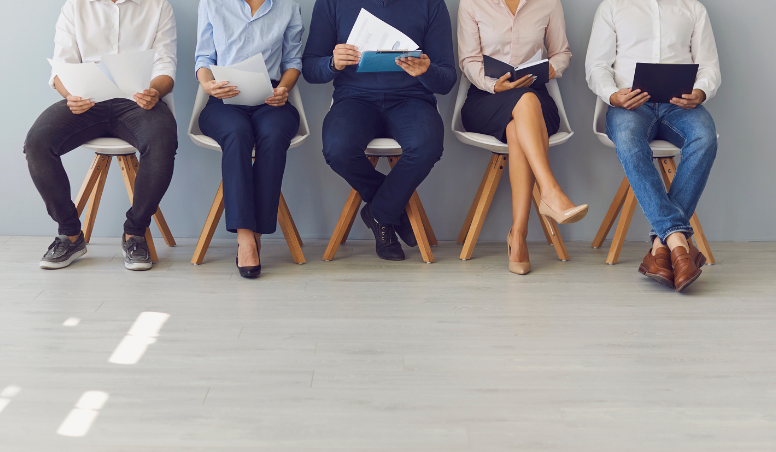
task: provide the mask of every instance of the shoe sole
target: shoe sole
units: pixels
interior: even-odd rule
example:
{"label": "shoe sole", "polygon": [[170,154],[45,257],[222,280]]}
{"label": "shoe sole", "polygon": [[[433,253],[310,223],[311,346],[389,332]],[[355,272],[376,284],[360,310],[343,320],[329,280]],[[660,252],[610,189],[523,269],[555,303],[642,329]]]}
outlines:
{"label": "shoe sole", "polygon": [[697,273],[690,279],[683,283],[681,286],[677,286],[676,289],[678,292],[682,292],[684,290],[697,280],[701,275],[702,271],[699,269]]}
{"label": "shoe sole", "polygon": [[643,265],[641,265],[638,271],[645,276],[650,279],[660,284],[670,288],[674,290],[675,287],[673,282],[659,275],[653,273],[649,273]]}
{"label": "shoe sole", "polygon": [[558,222],[558,224],[564,225],[578,222],[585,218],[587,214],[589,209],[588,209],[581,211],[576,214],[565,219],[561,222]]}
{"label": "shoe sole", "polygon": [[39,265],[41,269],[51,270],[60,269],[70,266],[75,260],[81,257],[87,253],[87,249],[85,247],[83,250],[75,252],[70,258],[65,261],[59,262],[58,263],[41,261]]}
{"label": "shoe sole", "polygon": [[154,263],[130,263],[126,262],[126,251],[122,249],[122,253],[125,259],[124,265],[127,270],[136,271],[146,271],[151,269]]}

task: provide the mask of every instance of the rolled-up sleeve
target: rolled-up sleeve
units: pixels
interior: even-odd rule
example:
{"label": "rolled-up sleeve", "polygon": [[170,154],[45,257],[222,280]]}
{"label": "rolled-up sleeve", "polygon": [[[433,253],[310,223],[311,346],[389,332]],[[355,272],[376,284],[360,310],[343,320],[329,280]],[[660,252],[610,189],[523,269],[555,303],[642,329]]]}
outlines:
{"label": "rolled-up sleeve", "polygon": [[177,65],[177,27],[173,9],[169,2],[165,1],[162,7],[160,19],[153,46],[156,53],[152,76],[154,78],[164,75],[171,77],[174,81],[176,77]]}
{"label": "rolled-up sleeve", "polygon": [[283,39],[282,62],[281,67],[283,72],[292,69],[296,69],[302,72],[302,39],[305,29],[302,21],[301,8],[298,4],[294,4],[294,9],[291,20],[285,31]]}
{"label": "rolled-up sleeve", "polygon": [[550,16],[545,35],[545,41],[548,53],[548,58],[556,73],[556,77],[560,78],[565,70],[569,67],[570,61],[572,55],[570,49],[566,33],[566,27],[564,14],[561,2],[557,0],[556,4]]}
{"label": "rolled-up sleeve", "polygon": [[616,30],[614,26],[612,4],[608,1],[604,1],[599,7],[594,19],[586,60],[586,78],[590,89],[609,105],[611,95],[618,91],[617,85],[615,81],[613,65],[617,55],[617,41]]}
{"label": "rolled-up sleeve", "polygon": [[217,63],[217,53],[213,33],[213,27],[208,14],[207,0],[201,0],[199,5],[198,12],[197,43],[195,53],[195,75],[202,68],[209,68]]}
{"label": "rolled-up sleeve", "polygon": [[694,89],[699,89],[704,91],[707,101],[715,96],[721,83],[721,72],[717,48],[710,21],[706,8],[701,4],[697,4],[696,15],[697,17],[691,41],[691,51],[694,63],[699,64],[699,68],[696,78]]}
{"label": "rolled-up sleeve", "polygon": [[[82,63],[81,54],[80,54],[76,37],[76,30],[74,18],[75,12],[75,6],[71,0],[68,0],[62,9],[56,25],[55,38],[55,46],[53,58],[54,61],[64,62],[74,64]],[[54,81],[56,74],[52,71],[49,81],[49,85],[54,89]]]}
{"label": "rolled-up sleeve", "polygon": [[484,76],[484,67],[481,40],[478,26],[469,4],[469,0],[462,0],[459,6],[458,23],[458,43],[459,65],[461,70],[467,78],[480,89],[490,93],[495,93],[494,88],[497,81],[498,80]]}

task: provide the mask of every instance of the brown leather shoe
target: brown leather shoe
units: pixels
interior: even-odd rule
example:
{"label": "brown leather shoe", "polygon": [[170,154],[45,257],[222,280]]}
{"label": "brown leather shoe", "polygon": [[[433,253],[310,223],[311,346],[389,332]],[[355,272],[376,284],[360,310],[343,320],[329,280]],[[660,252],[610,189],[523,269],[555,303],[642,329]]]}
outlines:
{"label": "brown leather shoe", "polygon": [[686,288],[701,276],[702,271],[697,265],[690,252],[683,247],[676,247],[671,253],[671,260],[674,270],[674,282],[676,290],[680,292]]}
{"label": "brown leather shoe", "polygon": [[691,257],[698,267],[701,268],[705,265],[707,261],[705,256],[703,254],[699,249],[695,247],[691,240],[687,240],[690,247],[690,251]]}
{"label": "brown leather shoe", "polygon": [[653,257],[652,249],[650,249],[639,268],[639,272],[651,279],[670,288],[675,288],[674,281],[674,273],[671,261],[671,252],[666,248],[659,248]]}

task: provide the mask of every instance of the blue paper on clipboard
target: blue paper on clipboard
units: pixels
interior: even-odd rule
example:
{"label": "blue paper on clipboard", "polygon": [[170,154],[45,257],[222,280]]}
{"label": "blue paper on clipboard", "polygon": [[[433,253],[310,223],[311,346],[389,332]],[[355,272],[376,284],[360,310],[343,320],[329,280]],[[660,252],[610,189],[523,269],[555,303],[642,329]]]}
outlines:
{"label": "blue paper on clipboard", "polygon": [[357,72],[405,72],[402,68],[396,64],[396,60],[401,58],[408,57],[420,58],[422,54],[421,50],[410,51],[402,50],[387,50],[383,51],[371,51],[363,52],[357,68]]}

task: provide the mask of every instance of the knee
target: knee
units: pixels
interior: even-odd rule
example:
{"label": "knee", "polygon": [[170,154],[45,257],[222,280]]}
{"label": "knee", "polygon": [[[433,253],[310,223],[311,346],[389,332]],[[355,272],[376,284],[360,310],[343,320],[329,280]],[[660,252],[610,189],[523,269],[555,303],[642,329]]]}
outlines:
{"label": "knee", "polygon": [[405,144],[406,149],[403,148],[402,159],[425,168],[431,168],[441,159],[444,149],[442,141],[434,139],[426,135],[415,137],[409,144]]}
{"label": "knee", "polygon": [[35,161],[45,157],[55,155],[56,151],[54,142],[51,131],[49,126],[42,124],[36,123],[29,131],[27,135],[23,146],[23,150],[28,161]]}
{"label": "knee", "polygon": [[539,112],[541,115],[541,103],[537,95],[533,91],[529,91],[523,94],[513,110],[513,117],[517,116],[519,112],[533,112],[531,113]]}
{"label": "knee", "polygon": [[718,147],[718,141],[715,130],[705,130],[695,134],[689,139],[687,144],[692,145],[694,152],[700,153],[704,158],[715,159]]}
{"label": "knee", "polygon": [[336,169],[346,167],[351,163],[361,158],[364,153],[364,150],[355,149],[353,144],[340,134],[333,135],[324,140],[323,153],[326,163],[331,167]]}

